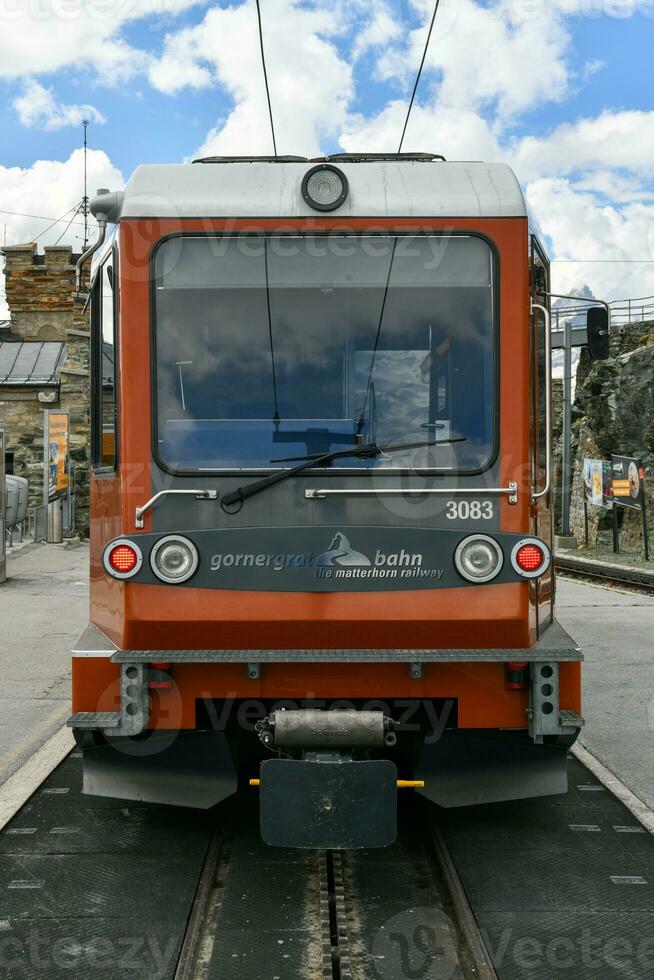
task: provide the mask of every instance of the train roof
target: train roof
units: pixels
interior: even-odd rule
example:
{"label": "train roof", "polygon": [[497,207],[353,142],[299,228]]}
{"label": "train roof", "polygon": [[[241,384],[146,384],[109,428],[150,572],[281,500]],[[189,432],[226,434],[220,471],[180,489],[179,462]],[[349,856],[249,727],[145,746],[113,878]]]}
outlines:
{"label": "train roof", "polygon": [[366,154],[339,154],[316,161],[299,157],[267,158],[235,158],[217,157],[186,164],[141,165],[134,172],[122,193],[98,192],[91,205],[94,214],[105,213],[110,221],[141,218],[316,217],[317,212],[302,198],[301,185],[304,175],[313,167],[326,162],[338,167],[345,175],[349,184],[349,194],[341,206],[329,214],[333,217],[527,217],[527,207],[521,187],[514,173],[505,163],[447,162],[431,154],[409,154],[401,156]]}

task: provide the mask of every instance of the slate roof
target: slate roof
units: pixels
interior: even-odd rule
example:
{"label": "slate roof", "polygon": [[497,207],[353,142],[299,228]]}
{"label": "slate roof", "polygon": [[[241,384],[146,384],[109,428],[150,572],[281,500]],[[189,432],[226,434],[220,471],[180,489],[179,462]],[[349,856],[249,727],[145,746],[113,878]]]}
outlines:
{"label": "slate roof", "polygon": [[66,355],[64,342],[17,342],[0,341],[0,386],[26,386],[39,387],[59,385],[59,370],[63,365]]}

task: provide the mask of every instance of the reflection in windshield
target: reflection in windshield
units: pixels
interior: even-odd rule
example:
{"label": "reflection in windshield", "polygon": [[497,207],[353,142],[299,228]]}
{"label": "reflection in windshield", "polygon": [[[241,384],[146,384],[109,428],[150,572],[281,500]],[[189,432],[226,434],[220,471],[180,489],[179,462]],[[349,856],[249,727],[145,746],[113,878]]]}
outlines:
{"label": "reflection in windshield", "polygon": [[157,438],[161,459],[173,469],[269,469],[289,465],[270,460],[285,456],[328,452],[371,441],[381,444],[438,440],[461,435],[466,441],[367,459],[338,458],[330,465],[348,468],[407,468],[477,469],[488,461],[493,443],[494,363],[492,254],[486,241],[475,237],[415,236],[394,239],[384,236],[342,236],[335,237],[237,238],[184,237],[166,240],[156,251]]}

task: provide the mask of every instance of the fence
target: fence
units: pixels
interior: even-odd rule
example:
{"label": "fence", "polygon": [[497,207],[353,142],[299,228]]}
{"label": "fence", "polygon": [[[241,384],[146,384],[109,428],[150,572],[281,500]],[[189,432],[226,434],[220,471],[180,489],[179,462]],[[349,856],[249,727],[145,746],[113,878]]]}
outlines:
{"label": "fence", "polygon": [[[625,326],[654,320],[654,295],[643,297],[617,300],[610,302],[611,318],[612,326]],[[593,304],[593,300],[589,298],[588,303],[581,305],[558,307],[553,310],[553,332],[563,332],[565,321],[572,321],[573,328],[585,329],[585,319],[588,308]]]}

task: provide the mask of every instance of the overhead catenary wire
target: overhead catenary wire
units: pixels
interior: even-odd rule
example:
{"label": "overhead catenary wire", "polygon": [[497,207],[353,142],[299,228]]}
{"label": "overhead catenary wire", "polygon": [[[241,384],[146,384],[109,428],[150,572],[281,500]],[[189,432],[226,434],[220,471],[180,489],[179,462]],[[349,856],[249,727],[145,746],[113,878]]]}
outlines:
{"label": "overhead catenary wire", "polygon": [[370,368],[363,403],[357,424],[357,434],[361,436],[365,422],[365,414],[371,388],[376,357],[381,336],[384,316],[389,290],[395,255],[397,244],[397,236],[393,241],[387,276],[384,289],[373,350],[371,356]]}
{"label": "overhead catenary wire", "polygon": [[269,342],[271,358],[274,405],[275,409],[273,419],[274,424],[278,426],[281,421],[279,410],[278,392],[277,385],[275,352],[274,347],[271,304],[269,276],[267,239],[264,238],[264,260],[267,312],[269,335]]}
{"label": "overhead catenary wire", "polygon": [[266,65],[264,44],[262,24],[260,4],[260,0],[256,0],[256,5],[258,26],[261,56],[265,86],[267,102],[271,128],[274,156],[277,157],[277,148],[272,108],[267,71]]}
{"label": "overhead catenary wire", "polygon": [[441,0],[436,0],[424,47],[422,56],[416,77],[402,132],[397,152],[401,152],[415,98],[420,80],[438,11]]}

